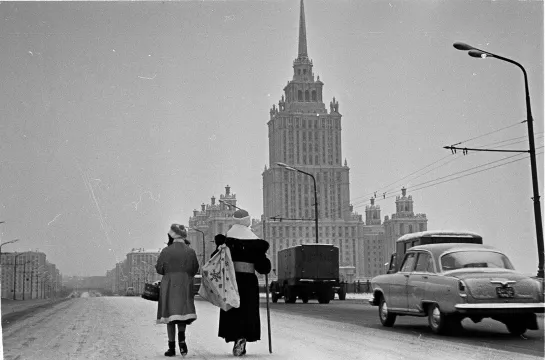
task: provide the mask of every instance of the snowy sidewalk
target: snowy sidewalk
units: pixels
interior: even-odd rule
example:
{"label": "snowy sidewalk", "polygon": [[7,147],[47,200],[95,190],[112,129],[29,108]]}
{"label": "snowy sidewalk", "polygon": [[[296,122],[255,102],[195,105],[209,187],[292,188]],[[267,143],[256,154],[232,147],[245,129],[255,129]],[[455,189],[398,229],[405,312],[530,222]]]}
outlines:
{"label": "snowy sidewalk", "polygon": [[43,305],[59,301],[61,299],[41,299],[23,300],[1,299],[1,312],[2,316],[12,313],[26,310]]}
{"label": "snowy sidewalk", "polygon": [[[138,297],[99,297],[95,298],[81,298],[57,304],[50,308],[14,323],[3,332],[4,360],[33,359],[99,360],[109,359],[124,360],[165,359],[164,352],[167,348],[166,325],[154,325],[157,304]],[[272,342],[273,354],[268,351],[266,310],[261,308],[262,341],[247,344],[247,354],[243,359],[298,360],[342,360],[349,359],[422,360],[451,359],[480,360],[511,359],[514,355],[518,359],[539,359],[538,357],[464,344],[436,338],[415,337],[391,331],[380,330],[332,321],[279,312],[271,311]],[[186,329],[189,353],[186,359],[234,359],[232,352],[232,343],[227,344],[217,336],[219,317],[219,309],[197,297],[196,306],[198,319]],[[177,349],[177,359],[182,359]]]}

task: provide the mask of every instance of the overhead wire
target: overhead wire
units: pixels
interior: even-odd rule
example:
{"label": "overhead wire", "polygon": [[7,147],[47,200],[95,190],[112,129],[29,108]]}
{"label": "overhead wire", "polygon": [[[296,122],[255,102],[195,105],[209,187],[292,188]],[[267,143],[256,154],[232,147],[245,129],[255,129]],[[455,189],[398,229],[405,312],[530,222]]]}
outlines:
{"label": "overhead wire", "polygon": [[507,126],[503,128],[498,129],[475,137],[470,138],[451,145],[452,146],[454,146],[467,142],[495,133],[512,127],[519,125],[527,121],[525,120],[524,120],[519,123],[517,123]]}
{"label": "overhead wire", "polygon": [[[526,157],[519,157],[525,154],[516,154],[511,156],[498,160],[484,164],[478,166],[445,176],[429,181],[411,186],[409,189],[412,191],[416,191],[420,190],[458,179],[489,170],[505,165],[526,159]],[[501,161],[506,160],[518,156],[519,158],[490,167],[483,169],[467,174],[463,175],[437,182],[437,181],[445,178],[454,176],[460,174],[485,166]],[[392,198],[399,195],[391,195],[384,198],[376,199],[380,201],[387,199]],[[535,154],[538,155],[543,154],[543,152],[539,152]],[[435,183],[423,186],[421,186],[429,183],[434,182]],[[540,149],[544,147],[543,146],[536,148],[536,149]],[[364,205],[354,206],[355,207],[360,207]]]}
{"label": "overhead wire", "polygon": [[[385,188],[391,185],[393,185],[427,168],[440,162],[451,155],[448,155],[427,165],[417,170],[410,174],[403,177],[398,180],[383,187],[375,191],[353,198],[351,202],[355,204],[362,201],[357,199],[363,199],[378,193],[383,195],[397,189],[395,188],[390,188],[383,190]],[[527,135],[523,135],[525,136],[516,137],[479,146],[476,148],[482,148],[490,146],[499,144],[506,143],[506,144],[496,146],[494,149],[500,148],[506,146],[513,145],[519,143],[525,142],[528,137]],[[423,173],[411,179],[414,180],[427,174],[432,171],[444,166],[451,162],[457,160],[462,156],[457,156],[457,157]],[[462,141],[461,143],[465,142],[485,136],[520,124],[517,123],[485,134]],[[543,133],[538,133],[536,137],[538,139],[543,137]],[[514,140],[518,140],[519,139],[525,139],[518,141],[511,141]],[[383,196],[382,199],[386,198],[386,196]],[[376,195],[375,198],[379,198]]]}

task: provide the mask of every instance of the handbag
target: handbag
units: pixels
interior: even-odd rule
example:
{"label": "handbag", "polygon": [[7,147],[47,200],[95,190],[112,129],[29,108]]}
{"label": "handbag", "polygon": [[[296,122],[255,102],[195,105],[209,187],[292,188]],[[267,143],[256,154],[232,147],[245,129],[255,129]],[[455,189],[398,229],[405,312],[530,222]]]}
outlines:
{"label": "handbag", "polygon": [[160,282],[158,283],[145,283],[144,290],[141,296],[143,298],[147,300],[154,301],[158,301],[159,299],[160,286]]}
{"label": "handbag", "polygon": [[236,281],[234,265],[232,261],[230,250],[225,244],[219,246],[217,253],[202,267],[202,273],[201,286],[198,293],[204,299],[226,311],[232,308],[238,308],[240,305],[240,298]]}

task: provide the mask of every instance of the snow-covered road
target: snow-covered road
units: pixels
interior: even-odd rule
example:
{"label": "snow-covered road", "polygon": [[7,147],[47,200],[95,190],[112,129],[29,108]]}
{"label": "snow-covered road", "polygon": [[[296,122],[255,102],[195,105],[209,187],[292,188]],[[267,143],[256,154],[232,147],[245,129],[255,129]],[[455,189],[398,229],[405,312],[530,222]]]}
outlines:
{"label": "snow-covered road", "polygon": [[[165,325],[155,325],[156,304],[137,297],[88,297],[75,299],[60,303],[51,308],[10,325],[7,329],[3,329],[3,341],[4,359],[113,359],[118,360],[151,359],[165,359],[163,354],[167,346],[166,329]],[[435,360],[440,359],[514,359],[540,359],[535,357],[435,339],[415,338],[392,332],[289,314],[271,312],[273,355],[268,352],[266,312],[262,309],[262,341],[248,344],[245,359],[393,359]],[[198,320],[188,328],[187,334],[189,350],[188,359],[233,359],[231,353],[232,344],[227,344],[217,336],[218,316],[219,310],[205,301],[196,300]]]}

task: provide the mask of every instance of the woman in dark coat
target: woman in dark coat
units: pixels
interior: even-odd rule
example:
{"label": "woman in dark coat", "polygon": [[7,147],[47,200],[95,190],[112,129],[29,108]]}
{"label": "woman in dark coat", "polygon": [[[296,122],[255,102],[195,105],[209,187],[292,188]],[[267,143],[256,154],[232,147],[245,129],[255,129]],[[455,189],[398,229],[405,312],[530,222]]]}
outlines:
{"label": "woman in dark coat", "polygon": [[270,260],[265,256],[270,244],[266,241],[258,238],[250,229],[250,217],[246,211],[238,210],[233,214],[237,223],[227,232],[227,236],[220,234],[214,238],[217,246],[225,243],[230,250],[235,269],[236,280],[240,298],[240,307],[231,309],[227,311],[221,310],[218,336],[224,338],[226,342],[234,341],[233,355],[238,356],[246,354],[246,343],[260,340],[261,334],[259,307],[259,290],[258,281],[255,271],[261,274],[268,274],[271,269]]}
{"label": "woman in dark coat", "polygon": [[178,326],[178,337],[180,352],[184,357],[188,351],[185,336],[186,325],[191,324],[197,317],[194,302],[193,279],[199,268],[198,261],[194,250],[188,246],[187,238],[187,232],[183,225],[173,224],[168,235],[170,244],[162,250],[157,260],[156,269],[158,273],[162,275],[157,315],[157,324],[167,324],[168,344],[169,348],[164,356],[175,356],[175,345],[176,323]]}

